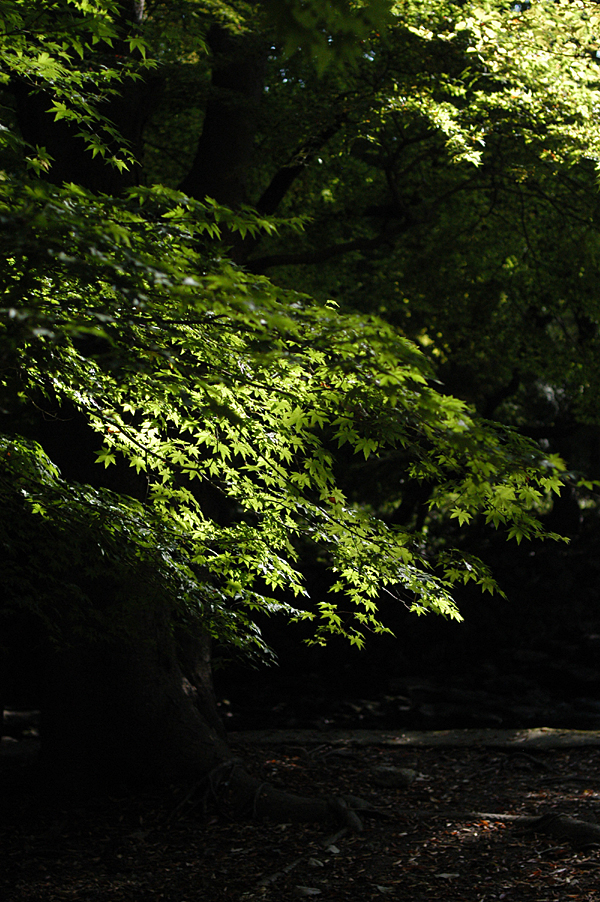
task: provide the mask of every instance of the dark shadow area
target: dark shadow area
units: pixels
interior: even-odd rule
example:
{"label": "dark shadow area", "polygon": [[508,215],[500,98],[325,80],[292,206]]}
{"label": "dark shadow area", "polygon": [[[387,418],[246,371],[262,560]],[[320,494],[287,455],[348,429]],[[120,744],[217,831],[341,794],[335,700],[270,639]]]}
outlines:
{"label": "dark shadow area", "polygon": [[511,728],[545,726],[579,729],[600,729],[600,566],[595,529],[565,546],[552,542],[517,545],[497,540],[484,548],[485,556],[507,598],[467,588],[456,592],[464,622],[445,621],[436,616],[417,617],[398,604],[382,601],[382,620],[393,629],[395,637],[368,635],[365,649],[360,652],[341,639],[332,639],[326,648],[306,646],[307,626],[289,627],[272,619],[261,621],[261,629],[278,654],[278,666],[253,670],[244,665],[228,666],[216,672],[216,685],[228,729],[257,729],[261,727],[423,729],[482,727]]}

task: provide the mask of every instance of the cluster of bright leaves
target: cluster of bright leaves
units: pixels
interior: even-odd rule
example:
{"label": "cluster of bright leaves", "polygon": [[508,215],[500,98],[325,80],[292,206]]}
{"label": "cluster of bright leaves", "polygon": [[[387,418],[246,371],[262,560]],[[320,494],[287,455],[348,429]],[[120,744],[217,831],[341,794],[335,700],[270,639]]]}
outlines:
{"label": "cluster of bright leaves", "polygon": [[[34,89],[44,90],[49,96],[48,108],[52,111],[56,120],[64,119],[70,123],[92,156],[101,155],[108,164],[122,171],[134,162],[131,152],[124,144],[110,119],[103,115],[102,104],[107,98],[116,95],[124,78],[137,79],[141,77],[141,68],[133,61],[126,64],[123,59],[120,34],[115,21],[119,12],[119,0],[0,0],[0,85],[9,85],[11,81],[20,80]],[[16,151],[17,155],[11,162],[17,169],[23,161],[30,170],[39,174],[47,170],[51,162],[44,147],[27,147],[18,133],[4,124],[0,137],[0,149]],[[127,38],[125,47],[129,53],[144,56],[146,43],[138,36],[132,33]],[[153,67],[152,61],[146,60],[143,68]]]}
{"label": "cluster of bright leaves", "polygon": [[463,60],[460,68],[439,73],[435,79],[418,76],[409,93],[399,84],[396,95],[387,99],[390,113],[415,113],[429,120],[435,129],[445,136],[447,148],[454,160],[479,165],[488,135],[508,129],[527,144],[536,143],[550,159],[571,163],[586,157],[597,161],[600,154],[600,132],[598,125],[600,70],[598,55],[600,28],[600,13],[596,4],[585,0],[534,0],[521,3],[500,3],[493,0],[466,2],[419,0],[397,0],[393,9],[408,31],[421,43],[442,58],[454,56]]}
{"label": "cluster of bright leaves", "polygon": [[[98,199],[72,187],[59,191],[36,185],[1,211],[6,239],[5,295],[12,302],[3,311],[6,347],[10,349],[4,372],[19,372],[21,393],[67,399],[83,411],[104,439],[98,462],[110,465],[121,455],[148,477],[148,508],[185,550],[180,562],[187,579],[191,565],[234,606],[266,604],[271,591],[305,592],[295,563],[301,540],[324,547],[336,576],[335,590],[350,599],[356,625],[348,626],[332,601],[318,603],[323,628],[343,630],[360,643],[362,626],[378,630],[377,599],[382,586],[392,587],[409,605],[457,616],[449,592],[451,581],[476,579],[491,588],[488,575],[455,559],[436,577],[416,536],[390,528],[347,500],[335,481],[335,450],[346,443],[365,458],[387,447],[403,447],[413,460],[412,475],[439,484],[436,503],[463,521],[482,511],[494,525],[508,523],[517,538],[542,532],[532,512],[543,492],[560,487],[556,462],[542,460],[533,446],[474,422],[463,403],[438,393],[429,385],[427,364],[416,349],[380,320],[339,315],[334,305],[320,306],[194,250],[194,238],[214,232],[223,216],[229,228],[259,228],[250,216],[196,203],[173,193],[138,189],[120,202]],[[234,518],[230,526],[219,526],[202,512],[201,483],[216,484]],[[54,505],[41,488],[26,495],[38,516],[65,517],[64,499]],[[142,508],[135,505],[145,543],[148,529]]]}
{"label": "cluster of bright leaves", "polygon": [[[560,489],[560,460],[545,460],[532,443],[474,420],[464,404],[436,391],[427,363],[417,349],[380,319],[340,314],[334,304],[320,304],[241,270],[220,255],[219,237],[276,228],[247,209],[235,213],[210,202],[198,203],[165,188],[135,189],[119,199],[97,197],[74,185],[58,189],[7,171],[0,187],[0,252],[2,353],[0,371],[3,406],[12,413],[45,401],[73,404],[100,434],[98,461],[106,467],[123,459],[148,480],[145,504],[65,482],[37,445],[10,434],[1,445],[2,493],[8,506],[47,523],[54,542],[87,529],[117,568],[135,559],[152,565],[188,611],[197,613],[218,636],[242,644],[253,635],[248,610],[285,608],[277,599],[305,595],[297,557],[307,542],[320,546],[334,575],[332,600],[315,599],[316,637],[337,631],[361,645],[364,629],[381,630],[376,603],[384,587],[415,610],[460,617],[451,596],[452,583],[473,580],[490,589],[494,586],[484,567],[449,552],[436,572],[423,536],[392,528],[346,498],[336,478],[336,450],[346,444],[365,459],[389,448],[403,448],[412,477],[433,482],[437,509],[462,523],[479,514],[495,526],[506,525],[516,539],[544,534],[534,513],[543,495]],[[58,38],[29,34],[25,53],[16,38],[14,71],[57,88],[57,104],[77,85],[84,100],[68,107],[85,129],[95,129],[95,115],[84,106],[103,85],[97,71],[93,91],[86,94],[78,67],[69,68],[80,37],[67,26]],[[71,7],[93,26],[83,56],[94,46],[96,23],[110,22],[109,5],[82,3],[39,5],[43,9]],[[217,522],[204,511],[202,486],[210,483],[221,496],[229,525]],[[59,59],[50,76],[38,66],[40,42]],[[23,15],[29,4],[4,2],[2,8]],[[291,604],[286,607],[293,616],[309,614]],[[344,597],[350,610],[339,609]]]}

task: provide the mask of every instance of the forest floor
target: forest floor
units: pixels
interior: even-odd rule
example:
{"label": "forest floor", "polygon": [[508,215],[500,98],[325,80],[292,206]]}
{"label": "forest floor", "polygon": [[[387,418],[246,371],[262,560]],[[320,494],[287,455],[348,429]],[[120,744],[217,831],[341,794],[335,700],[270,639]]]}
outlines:
{"label": "forest floor", "polygon": [[[320,746],[250,744],[239,733],[235,750],[258,778],[304,795],[361,797],[370,804],[361,833],[324,825],[260,822],[248,811],[243,816],[202,792],[202,787],[172,787],[153,794],[123,795],[75,803],[43,801],[26,781],[26,768],[1,771],[0,898],[5,902],[147,902],[243,902],[256,899],[284,902],[312,897],[328,902],[363,902],[382,899],[416,902],[427,900],[538,902],[573,900],[600,902],[600,846],[523,828],[522,822],[503,819],[500,815],[551,815],[564,815],[594,824],[600,817],[600,748],[565,748],[407,747],[334,745],[325,738]],[[408,769],[404,789],[381,785],[389,768]]]}

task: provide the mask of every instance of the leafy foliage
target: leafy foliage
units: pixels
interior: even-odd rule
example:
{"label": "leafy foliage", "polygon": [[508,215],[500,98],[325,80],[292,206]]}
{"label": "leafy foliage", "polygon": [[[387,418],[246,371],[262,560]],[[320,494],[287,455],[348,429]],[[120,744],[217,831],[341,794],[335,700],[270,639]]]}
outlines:
{"label": "leafy foliage", "polygon": [[282,40],[285,52],[288,56],[300,50],[313,58],[318,72],[322,74],[325,69],[333,64],[337,67],[345,63],[355,64],[360,52],[360,41],[366,39],[374,32],[385,31],[392,21],[391,10],[392,4],[387,0],[360,0],[336,0],[327,4],[313,0],[308,2],[268,0],[265,5],[268,21],[274,25],[277,36]]}
{"label": "leafy foliage", "polygon": [[[113,124],[104,114],[101,107],[108,97],[117,95],[124,80],[140,78],[140,66],[135,60],[117,51],[125,48],[130,53],[144,51],[145,45],[138,35],[130,34],[122,48],[122,30],[118,24],[120,5],[118,0],[42,0],[32,3],[21,0],[4,0],[0,5],[0,84],[11,87],[18,80],[34,91],[44,91],[50,102],[49,108],[56,121],[65,120],[73,125],[93,157],[99,155],[121,171],[134,162],[133,154],[124,144]],[[39,174],[47,170],[51,161],[44,147],[26,147],[18,131],[5,125],[0,135],[0,151],[21,155],[25,149],[25,165]],[[8,156],[7,163],[11,169],[20,168],[21,159]]]}
{"label": "leafy foliage", "polygon": [[[465,403],[439,391],[425,354],[378,315],[342,312],[335,302],[282,287],[233,263],[224,252],[237,238],[268,241],[299,233],[303,220],[294,214],[276,221],[245,207],[234,212],[208,199],[200,202],[163,186],[133,188],[117,197],[97,195],[78,185],[54,187],[23,170],[7,164],[0,188],[2,310],[1,398],[9,425],[1,447],[3,503],[17,513],[22,537],[45,531],[59,572],[66,572],[72,540],[86,577],[111,570],[115,579],[130,566],[150,568],[182,616],[196,617],[217,637],[246,648],[259,641],[252,623],[252,610],[286,610],[291,616],[315,618],[315,640],[337,631],[360,646],[365,630],[383,631],[376,600],[384,589],[417,612],[433,611],[459,619],[452,595],[452,584],[473,581],[492,591],[495,582],[481,563],[449,548],[441,555],[428,542],[427,529],[392,526],[343,489],[342,452],[366,461],[395,452],[403,457],[403,476],[432,485],[435,516],[463,524],[478,516],[517,539],[545,536],[537,515],[546,497],[560,490],[562,462],[511,430],[480,421]],[[2,3],[18,37],[5,28],[6,68],[52,94],[54,116],[74,118],[93,152],[108,153],[100,102],[106,91],[117,90],[122,70],[87,65],[97,42],[109,45],[115,34],[114,3],[39,4],[46,19],[26,18],[32,4]],[[53,414],[67,405],[82,414],[98,435],[98,470],[128,466],[146,482],[139,500],[63,479],[39,446],[22,438],[37,410]],[[333,574],[332,596],[307,607],[299,560],[306,543],[319,546]],[[294,41],[310,10],[336,17],[345,6],[285,4]],[[426,42],[424,4],[411,4],[409,33]],[[474,128],[458,102],[452,109],[463,144]],[[393,91],[380,115],[395,118],[404,103]],[[469,21],[465,28],[453,27],[458,42],[468,30],[472,42],[485,26]],[[20,136],[8,127],[5,148],[16,149]],[[14,597],[33,598],[16,575]],[[417,115],[436,119],[423,100]],[[127,154],[111,156],[118,167],[128,165]],[[10,554],[17,572],[22,546]],[[375,21],[360,7],[364,28]],[[8,527],[1,534],[5,549],[11,544]],[[478,163],[460,151],[462,163]],[[89,543],[98,551],[86,559]],[[447,137],[452,129],[436,124]]]}
{"label": "leafy foliage", "polygon": [[594,275],[598,252],[597,134],[598,64],[596,42],[597,6],[586,3],[514,3],[396,3],[397,23],[382,40],[371,40],[357,76],[324,79],[315,104],[309,66],[299,58],[286,71],[286,77],[270,89],[265,115],[278,121],[278,130],[264,126],[262,156],[282,157],[284,123],[290,106],[300,105],[303,134],[296,130],[290,142],[301,147],[309,127],[318,135],[324,121],[339,121],[335,134],[319,149],[281,206],[286,213],[308,212],[312,221],[292,250],[285,235],[264,240],[254,256],[254,266],[284,284],[296,284],[301,270],[306,289],[318,297],[335,297],[343,305],[379,313],[422,347],[449,391],[475,404],[480,412],[552,440],[552,431],[598,421],[598,303]]}

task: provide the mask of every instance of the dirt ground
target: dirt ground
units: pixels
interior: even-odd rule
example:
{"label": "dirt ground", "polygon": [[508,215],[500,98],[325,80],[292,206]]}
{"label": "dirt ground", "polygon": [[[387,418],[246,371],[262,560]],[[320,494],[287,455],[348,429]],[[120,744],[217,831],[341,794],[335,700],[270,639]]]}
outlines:
{"label": "dirt ground", "polygon": [[[367,900],[430,900],[540,902],[572,900],[600,902],[600,847],[534,831],[494,815],[566,815],[593,823],[600,820],[600,749],[591,747],[546,749],[464,747],[396,748],[378,745],[260,746],[240,741],[234,750],[261,779],[298,793],[325,796],[351,794],[370,804],[361,833],[326,825],[259,822],[250,810],[241,815],[200,786],[171,787],[160,792],[129,797],[122,794],[86,802],[44,801],[28,779],[25,767],[2,772],[0,898],[5,902],[147,902],[239,902],[256,899],[284,902],[313,897],[329,902],[363,902]],[[382,786],[389,768],[402,768],[403,787]]]}

